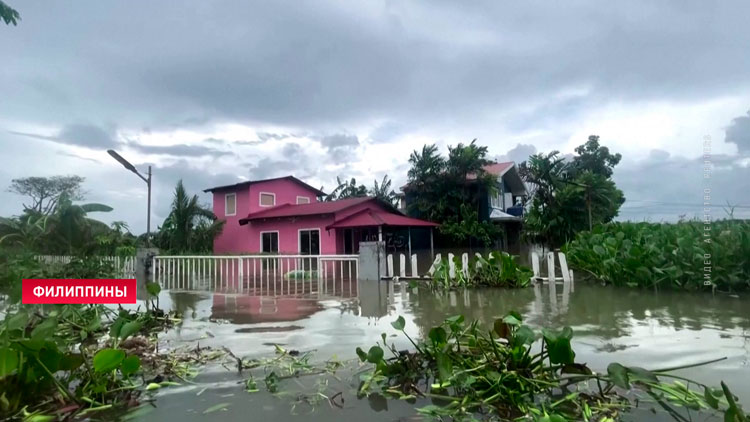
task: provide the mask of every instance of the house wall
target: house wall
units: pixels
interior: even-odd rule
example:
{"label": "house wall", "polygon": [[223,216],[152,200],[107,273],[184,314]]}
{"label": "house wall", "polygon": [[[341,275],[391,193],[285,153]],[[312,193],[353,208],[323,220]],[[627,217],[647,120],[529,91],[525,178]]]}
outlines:
{"label": "house wall", "polygon": [[327,216],[316,216],[276,219],[265,221],[254,221],[245,226],[239,227],[244,230],[249,240],[249,252],[256,253],[260,252],[261,242],[260,244],[261,232],[268,231],[279,231],[279,253],[284,254],[299,254],[299,231],[306,229],[320,229],[320,244],[321,254],[337,254],[336,234],[336,230],[325,231],[325,227],[333,223],[334,220],[332,215]]}
{"label": "house wall", "polygon": [[[250,196],[249,189],[246,185],[244,188],[234,191],[221,191],[213,193],[213,211],[219,220],[224,220],[225,222],[222,232],[214,239],[214,253],[219,254],[224,254],[234,252],[249,251],[249,242],[239,224],[240,219],[246,217],[249,212],[250,206]],[[235,216],[226,216],[225,209],[225,195],[230,193],[236,193],[237,197],[237,211]]]}
{"label": "house wall", "polygon": [[309,198],[310,202],[317,202],[317,198],[315,192],[310,190],[299,184],[287,179],[281,179],[250,184],[249,189],[249,193],[250,199],[248,213],[253,213],[268,209],[270,207],[260,207],[260,196],[261,192],[274,193],[276,197],[275,202],[276,206],[284,204],[296,204],[297,196],[303,196]]}
{"label": "house wall", "polygon": [[[343,254],[344,248],[343,237],[334,229],[328,230],[324,229],[338,219],[343,218],[367,208],[382,210],[386,209],[372,200],[343,210],[335,215],[323,215],[295,217],[253,221],[243,226],[239,226],[239,218],[227,217],[228,223],[221,235],[214,241],[214,254],[224,254],[259,253],[261,249],[261,232],[272,231],[279,231],[279,254],[299,254],[299,231],[306,229],[320,229],[320,254]],[[214,210],[223,209],[224,205],[223,194],[220,200],[221,204],[217,203],[219,195],[215,194]],[[251,199],[257,196],[249,193]],[[257,189],[258,195],[261,190]]]}
{"label": "house wall", "polygon": [[[234,190],[217,191],[213,193],[213,212],[221,220],[226,221],[222,233],[214,239],[214,253],[219,254],[255,253],[259,252],[259,230],[256,237],[249,225],[239,226],[239,220],[251,213],[261,211],[269,208],[260,206],[260,192],[267,192],[276,194],[276,206],[288,203],[296,204],[296,196],[304,196],[309,198],[311,203],[317,201],[316,193],[295,182],[284,179],[256,183]],[[237,211],[235,216],[227,216],[225,212],[225,194],[236,193],[237,197]],[[321,232],[321,244],[324,237]]]}

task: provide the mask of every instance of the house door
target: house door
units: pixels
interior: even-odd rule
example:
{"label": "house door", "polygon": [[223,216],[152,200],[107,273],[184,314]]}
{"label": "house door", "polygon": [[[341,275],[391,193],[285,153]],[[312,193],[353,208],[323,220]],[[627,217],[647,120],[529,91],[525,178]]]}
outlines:
{"label": "house door", "polygon": [[[299,230],[299,249],[300,255],[320,255],[320,229],[310,229],[308,230]],[[317,270],[317,259],[308,259],[302,258],[302,265],[305,270]]]}

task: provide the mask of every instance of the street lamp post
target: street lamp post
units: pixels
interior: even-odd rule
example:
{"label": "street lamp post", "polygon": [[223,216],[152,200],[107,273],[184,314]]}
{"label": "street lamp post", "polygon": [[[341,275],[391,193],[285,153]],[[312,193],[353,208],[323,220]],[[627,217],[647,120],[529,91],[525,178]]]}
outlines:
{"label": "street lamp post", "polygon": [[134,166],[113,150],[109,149],[107,153],[120,163],[128,170],[134,173],[144,181],[147,185],[148,190],[147,209],[147,227],[146,246],[150,248],[150,231],[151,209],[151,185],[152,175],[151,166],[148,166],[147,178],[140,174]]}

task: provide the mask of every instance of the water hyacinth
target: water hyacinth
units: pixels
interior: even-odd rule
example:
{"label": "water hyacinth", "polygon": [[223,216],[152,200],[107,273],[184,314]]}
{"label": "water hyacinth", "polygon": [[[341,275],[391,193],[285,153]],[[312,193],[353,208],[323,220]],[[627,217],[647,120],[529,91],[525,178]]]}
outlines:
{"label": "water hyacinth", "polygon": [[659,289],[675,289],[735,292],[750,289],[750,222],[742,220],[722,220],[706,224],[700,221],[681,222],[676,224],[662,223],[613,223],[596,227],[590,232],[581,233],[563,248],[572,267],[585,272],[606,284]]}

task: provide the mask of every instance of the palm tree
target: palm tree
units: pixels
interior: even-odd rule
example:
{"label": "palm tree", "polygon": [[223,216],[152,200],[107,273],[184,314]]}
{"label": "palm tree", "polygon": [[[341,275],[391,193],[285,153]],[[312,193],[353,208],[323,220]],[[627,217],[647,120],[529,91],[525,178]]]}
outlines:
{"label": "palm tree", "polygon": [[4,21],[8,25],[13,24],[14,26],[17,25],[17,21],[21,19],[20,15],[17,11],[6,4],[2,1],[0,1],[0,19]]}
{"label": "palm tree", "polygon": [[73,204],[67,194],[62,194],[51,216],[52,228],[48,236],[60,249],[72,254],[79,251],[88,251],[96,246],[95,238],[99,235],[108,231],[109,227],[105,223],[88,217],[87,214],[91,212],[110,212],[114,208],[100,203]]}
{"label": "palm tree", "polygon": [[445,167],[445,159],[439,154],[437,146],[433,144],[431,145],[424,145],[421,152],[416,150],[411,153],[409,160],[411,167],[408,172],[408,177],[409,183],[418,186],[426,184],[431,180],[440,175],[443,171]]}
{"label": "palm tree", "polygon": [[40,239],[48,233],[47,216],[41,216],[30,215],[25,218],[8,218],[0,217],[0,247],[19,247],[23,249],[33,249],[40,243]]}
{"label": "palm tree", "polygon": [[380,184],[375,179],[373,188],[370,189],[369,194],[377,198],[394,206],[396,206],[398,201],[397,195],[395,191],[391,189],[392,184],[392,180],[389,179],[388,175],[384,175],[384,176]]}
{"label": "palm tree", "polygon": [[162,248],[177,251],[203,251],[211,249],[214,236],[220,232],[224,222],[218,221],[212,211],[200,205],[198,195],[188,196],[181,179],[176,186],[170,212],[159,231],[157,243]]}
{"label": "palm tree", "polygon": [[325,200],[328,201],[359,197],[364,197],[368,195],[368,191],[365,185],[357,185],[356,179],[352,178],[348,181],[342,181],[340,177],[337,176],[337,186],[330,194],[326,196]]}

